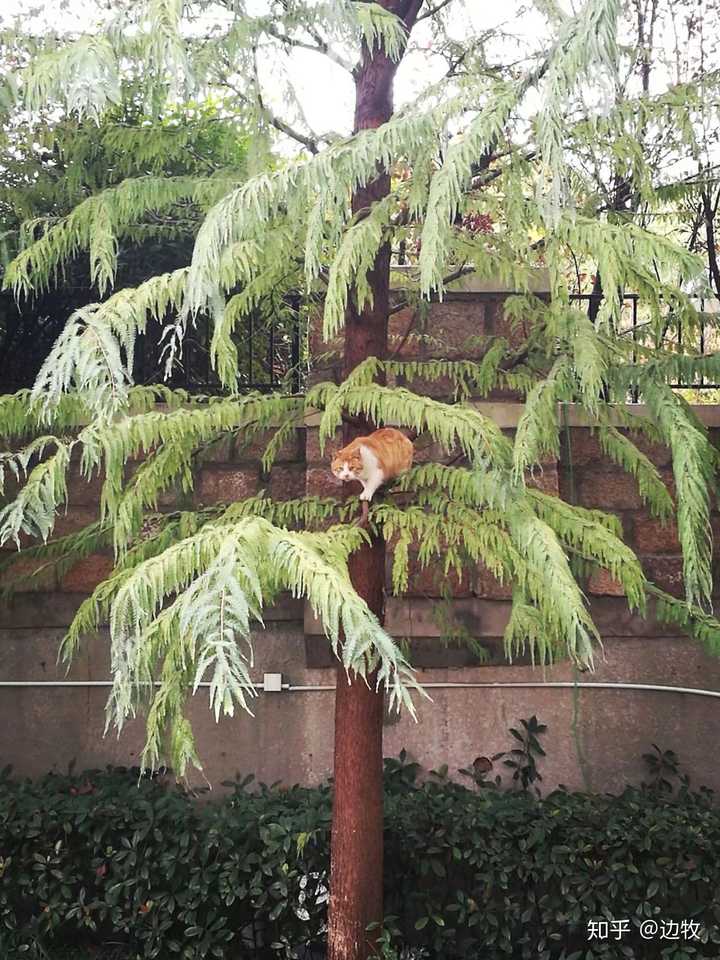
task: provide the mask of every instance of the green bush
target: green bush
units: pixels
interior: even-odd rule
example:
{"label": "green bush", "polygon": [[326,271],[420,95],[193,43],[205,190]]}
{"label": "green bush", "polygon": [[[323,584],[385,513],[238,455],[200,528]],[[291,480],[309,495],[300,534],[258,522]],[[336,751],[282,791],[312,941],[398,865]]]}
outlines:
{"label": "green bush", "polygon": [[[419,783],[417,766],[402,759],[386,763],[386,855],[385,864],[386,938],[404,946],[404,955],[434,958],[592,960],[611,958],[719,957],[720,814],[709,791],[692,792],[685,783],[673,795],[664,769],[655,769],[653,785],[628,789],[618,797],[556,792],[540,800],[532,790],[503,792],[478,779],[468,787],[449,781],[443,772]],[[215,958],[302,956],[302,945],[322,946],[326,910],[331,788],[254,787],[249,780],[236,783],[228,797],[200,804],[175,787],[139,778],[136,771],[118,769],[16,782],[6,772],[0,780],[0,957],[65,957],[67,946],[106,945],[112,957]],[[700,921],[708,941],[642,940],[638,928],[645,919]],[[629,920],[631,929],[619,941],[587,942],[587,920],[603,917]]]}

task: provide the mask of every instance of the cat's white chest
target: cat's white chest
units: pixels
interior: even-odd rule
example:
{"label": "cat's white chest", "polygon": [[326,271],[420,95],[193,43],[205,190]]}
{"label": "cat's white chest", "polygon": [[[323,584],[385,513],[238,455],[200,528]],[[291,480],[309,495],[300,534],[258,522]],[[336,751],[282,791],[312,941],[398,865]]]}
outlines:
{"label": "cat's white chest", "polygon": [[378,458],[376,454],[368,447],[360,443],[359,449],[362,465],[362,470],[361,479],[368,479],[375,475],[378,470],[380,470]]}
{"label": "cat's white chest", "polygon": [[376,454],[370,448],[360,443],[359,449],[362,465],[362,473],[359,479],[363,486],[363,490],[360,496],[360,500],[371,500],[373,495],[378,488],[384,481],[384,474]]}

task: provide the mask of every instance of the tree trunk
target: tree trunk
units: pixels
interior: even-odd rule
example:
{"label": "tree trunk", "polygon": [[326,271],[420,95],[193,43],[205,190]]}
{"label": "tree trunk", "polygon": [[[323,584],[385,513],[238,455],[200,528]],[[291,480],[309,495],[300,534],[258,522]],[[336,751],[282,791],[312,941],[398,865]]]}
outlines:
{"label": "tree trunk", "polygon": [[[383,890],[383,818],[382,757],[383,691],[376,691],[372,676],[368,685],[358,677],[349,681],[342,666],[338,668],[335,708],[334,786],[328,931],[328,960],[366,960],[373,952],[378,930],[367,931],[368,925],[382,922]],[[343,372],[345,377],[368,356],[386,357],[389,298],[390,243],[380,249],[368,277],[373,295],[372,304],[359,311],[351,301],[346,316]],[[398,64],[393,62],[381,51],[364,46],[361,61],[355,72],[356,93],[355,131],[377,127],[391,118],[393,107],[393,83]],[[354,587],[381,620],[384,612],[385,565],[385,543],[378,537],[351,556],[350,571]],[[390,187],[389,172],[379,170],[377,179],[359,189],[352,198],[352,210],[357,213],[388,194]],[[402,17],[410,30],[423,0],[381,0],[381,5]],[[374,429],[373,423],[345,424],[344,442]]]}

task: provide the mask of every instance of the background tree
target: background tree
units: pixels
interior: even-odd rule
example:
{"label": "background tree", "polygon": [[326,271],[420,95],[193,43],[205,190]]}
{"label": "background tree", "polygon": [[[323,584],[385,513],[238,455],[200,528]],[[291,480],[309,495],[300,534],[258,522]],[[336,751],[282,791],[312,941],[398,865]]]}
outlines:
{"label": "background tree", "polygon": [[[654,232],[678,239],[705,258],[709,288],[717,297],[720,292],[715,236],[718,192],[718,128],[711,118],[717,107],[716,79],[720,61],[717,39],[708,25],[718,13],[713,1],[691,5],[682,0],[634,0],[624,6],[620,21],[621,56],[612,91],[614,109],[602,117],[592,117],[584,95],[579,96],[576,106],[578,125],[574,142],[575,164],[588,189],[585,201],[592,216],[603,216],[610,210],[619,223],[628,219]],[[602,282],[596,263],[583,264],[573,261],[577,292],[601,292]],[[680,99],[684,105],[682,125],[671,103]]]}
{"label": "background tree", "polygon": [[[4,173],[0,194],[0,238],[3,271],[10,260],[53,224],[68,216],[78,204],[131,177],[192,179],[216,177],[231,170],[240,178],[247,173],[247,138],[232,115],[218,102],[176,104],[152,119],[145,114],[141,98],[129,86],[120,104],[103,116],[100,126],[90,119],[54,113],[38,122],[12,104],[5,114],[0,141],[0,160]],[[32,385],[42,362],[73,311],[107,295],[107,290],[97,287],[84,257],[71,257],[61,267],[62,281],[35,290],[18,305],[9,292],[0,299],[0,379],[6,388]],[[136,286],[157,273],[175,269],[187,263],[204,212],[189,199],[183,198],[159,214],[149,210],[117,240],[115,286]],[[143,351],[143,365],[134,370],[141,382],[157,380],[162,372],[152,366],[152,355]],[[5,48],[5,69],[10,55]]]}
{"label": "background tree", "polygon": [[[704,114],[705,100],[686,85],[617,99],[617,0],[590,0],[572,17],[546,4],[549,43],[506,66],[496,59],[486,33],[453,23],[453,3],[392,0],[376,3],[269,2],[264,16],[233,5],[152,0],[124,5],[92,34],[44,42],[17,78],[16,95],[31,114],[53,107],[98,119],[117,107],[127,76],[142,90],[144,111],[160,123],[165,104],[230,89],[246,124],[258,123],[255,165],[265,164],[272,130],[301,145],[302,153],[252,177],[131,177],[83,200],[66,216],[40,230],[7,268],[5,283],[21,297],[52,282],[61,266],[87,249],[91,276],[102,291],[116,282],[118,245],[137,223],[189,201],[206,212],[189,263],[73,313],[31,390],[0,399],[0,429],[16,445],[0,462],[5,476],[21,476],[21,489],[0,514],[0,542],[38,535],[48,543],[22,551],[59,565],[112,544],[116,568],[79,609],[62,649],[71,658],[86,633],[109,619],[114,683],[107,718],[118,726],[138,708],[147,711],[146,763],[153,768],[167,757],[179,773],[198,760],[184,705],[203,677],[210,676],[210,703],[216,715],[249,705],[251,624],[282,589],[308,598],[338,656],[329,954],[333,960],[368,956],[382,913],[381,743],[383,698],[412,710],[413,670],[383,626],[384,542],[393,537],[393,590],[404,590],[411,545],[425,563],[442,559],[446,570],[481,561],[514,588],[506,639],[508,656],[528,647],[542,663],[564,654],[587,666],[598,635],[581,592],[584,577],[599,565],[620,582],[632,608],[676,621],[717,652],[720,626],[708,613],[712,590],[709,510],[718,458],[700,421],[668,384],[718,369],[717,356],[700,358],[668,349],[660,332],[700,322],[684,284],[701,282],[702,262],[669,235],[592,201],[595,186],[575,162],[579,151],[635,113],[672,114],[677,130],[692,141],[694,110]],[[367,526],[358,525],[358,504],[310,497],[279,504],[264,496],[193,511],[158,513],[158,495],[172,484],[192,487],[194,467],[223,436],[268,436],[265,469],[309,409],[320,410],[322,441],[342,427],[345,439],[387,422],[429,437],[448,453],[446,460],[416,467],[373,503]],[[595,423],[607,454],[636,477],[642,498],[660,518],[676,510],[658,471],[619,426],[670,445],[687,596],[673,599],[648,582],[615,517],[569,504],[526,486],[526,474],[559,446],[559,405],[577,403]],[[392,247],[416,266],[399,301],[417,305],[441,295],[448,278],[472,269],[517,291],[505,308],[525,335],[522,345],[488,337],[479,361],[403,361],[388,353]],[[296,289],[300,280],[308,297],[322,300],[325,338],[341,340],[343,381],[317,384],[305,394],[240,395],[235,326],[265,296]],[[163,323],[168,375],[198,317],[212,323],[211,356],[225,394],[197,401],[164,387],[140,388],[132,383],[134,345],[149,319]],[[321,55],[352,76],[356,102],[352,137],[312,133],[286,76],[274,68],[300,51]],[[51,541],[55,517],[65,498],[67,467],[79,455],[85,474],[103,470],[100,519],[79,533]],[[435,81],[401,112],[394,112],[393,85],[400,62],[414,54],[422,32],[443,53]],[[520,391],[527,402],[513,443],[471,402],[497,386]],[[568,283],[570,256],[597,264],[604,296],[592,318],[570,305]],[[642,294],[655,338],[649,345],[629,344],[620,329],[623,290]],[[450,379],[453,394],[441,402],[384,382],[388,374],[423,380]],[[627,168],[628,188],[655,204],[663,197],[637,157]],[[631,415],[621,406],[632,388],[640,391],[649,413]],[[550,274],[549,301],[531,292],[540,265]],[[124,465],[140,456],[144,465],[128,478]],[[274,86],[264,90],[262,70],[273,67]],[[581,95],[588,114],[580,122],[575,111]],[[702,75],[703,93],[713,90],[714,77]]]}

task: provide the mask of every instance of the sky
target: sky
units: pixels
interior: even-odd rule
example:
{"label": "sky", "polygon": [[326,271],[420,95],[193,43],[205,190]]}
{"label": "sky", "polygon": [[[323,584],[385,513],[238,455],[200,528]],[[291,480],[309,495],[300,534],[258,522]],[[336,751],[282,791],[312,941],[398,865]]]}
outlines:
{"label": "sky", "polygon": [[[315,133],[323,133],[330,130],[343,134],[349,133],[352,118],[354,90],[351,77],[343,70],[320,55],[301,50],[294,52],[291,60],[290,77],[309,123]],[[513,34],[519,39],[506,43],[504,52],[509,60],[515,60],[522,46],[536,47],[538,38],[546,32],[543,18],[535,9],[522,7],[522,15],[518,16],[521,0],[508,0],[493,4],[471,0],[456,0],[450,13],[449,28],[452,36],[461,39],[501,25],[510,19]],[[0,27],[20,22],[24,31],[88,31],[99,14],[116,11],[119,5],[111,0],[44,0],[2,0]],[[420,24],[413,33],[413,42],[422,49],[413,56],[404,58],[396,83],[396,105],[400,107],[414,98],[421,89],[442,75],[444,62],[427,54],[431,34],[426,24]],[[278,64],[267,62],[259,64],[264,86],[272,99],[273,86],[279,87],[273,76]],[[251,12],[262,12],[263,0],[249,0]]]}
{"label": "sky", "polygon": [[[311,131],[316,136],[330,132],[345,135],[351,133],[354,95],[353,80],[347,72],[323,56],[305,50],[295,50],[289,57],[275,46],[273,54],[269,48],[258,58],[264,101],[277,116],[307,133],[298,114],[292,115],[283,96],[283,85],[278,79],[285,68]],[[493,61],[501,63],[515,63],[531,52],[540,53],[547,49],[552,37],[541,8],[555,4],[555,0],[456,0],[449,6],[447,23],[450,36],[462,41],[492,29],[504,28],[508,35],[493,39]],[[101,19],[110,19],[125,5],[137,8],[141,0],[0,0],[0,28],[15,23],[24,32],[40,33],[44,31],[87,32]],[[403,58],[395,85],[395,100],[397,109],[413,100],[421,90],[442,76],[446,67],[445,61],[430,51],[430,26],[421,22],[412,33],[411,47],[417,51]],[[660,19],[655,36],[666,53],[655,60],[653,70],[653,92],[657,92],[673,81],[674,50],[677,42],[669,24]],[[602,111],[611,104],[610,90],[587,91],[589,105]],[[542,89],[528,91],[523,104],[523,114],[528,117],[535,113],[542,100]],[[299,147],[293,141],[281,138],[274,146],[281,154],[294,155]],[[260,15],[267,11],[267,0],[243,0],[250,13]],[[203,13],[203,19],[192,28],[205,33],[212,22],[217,23],[217,14]],[[557,0],[566,13],[571,13],[582,0]]]}

